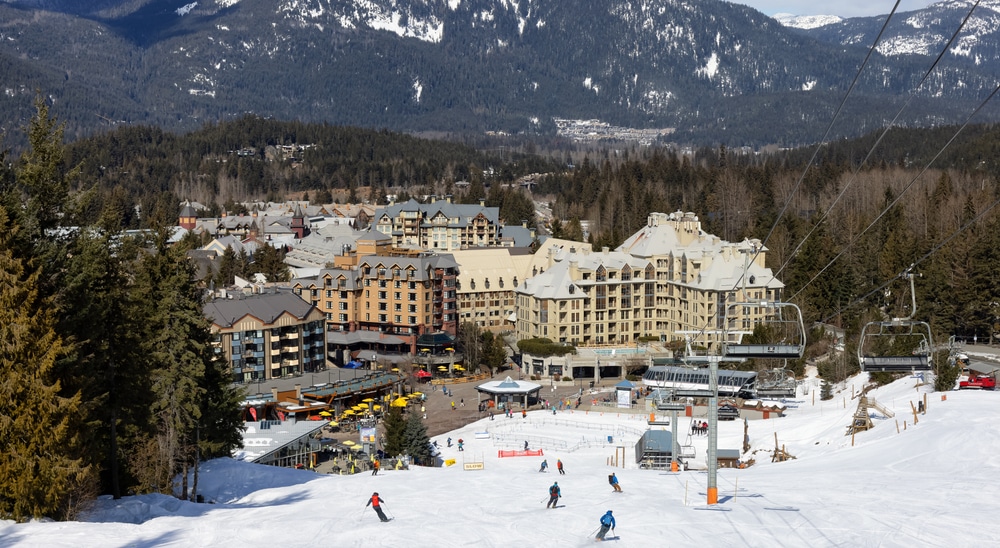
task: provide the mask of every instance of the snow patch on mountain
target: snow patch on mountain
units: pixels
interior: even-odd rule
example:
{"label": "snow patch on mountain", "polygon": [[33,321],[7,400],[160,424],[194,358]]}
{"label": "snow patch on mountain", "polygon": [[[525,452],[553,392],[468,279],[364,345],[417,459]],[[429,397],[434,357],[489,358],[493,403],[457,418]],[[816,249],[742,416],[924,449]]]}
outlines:
{"label": "snow patch on mountain", "polygon": [[187,14],[197,6],[197,2],[193,2],[176,9],[175,13],[180,16],[183,16]]}
{"label": "snow patch on mountain", "polygon": [[843,18],[833,15],[811,15],[801,16],[788,13],[778,13],[772,17],[785,27],[804,29],[811,29],[821,27],[827,25],[841,22]]}
{"label": "snow patch on mountain", "polygon": [[[415,38],[427,42],[438,43],[443,39],[444,23],[433,15],[421,18],[408,10],[403,5],[379,2],[372,0],[358,0],[348,5],[336,6],[325,0],[284,0],[277,8],[277,12],[294,21],[298,22],[304,26],[320,24],[317,20],[326,17],[331,17],[336,20],[345,28],[356,28],[360,26],[366,26],[373,29],[391,32],[405,38]],[[234,2],[239,0],[224,0]]]}

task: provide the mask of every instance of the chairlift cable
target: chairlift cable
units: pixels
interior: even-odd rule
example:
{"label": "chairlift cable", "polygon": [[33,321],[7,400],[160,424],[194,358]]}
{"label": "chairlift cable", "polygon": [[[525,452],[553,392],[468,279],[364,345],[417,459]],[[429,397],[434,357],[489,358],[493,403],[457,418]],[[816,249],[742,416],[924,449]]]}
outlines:
{"label": "chairlift cable", "polygon": [[[961,23],[956,29],[935,60],[918,83],[890,122],[885,127],[864,158],[854,169],[848,182],[841,190],[839,194],[790,254],[785,262],[773,275],[777,278],[792,261],[798,252],[812,234],[826,219],[832,210],[856,180],[861,169],[867,162],[906,109],[944,56],[965,26],[980,0],[976,0]],[[913,185],[913,181],[904,189],[900,196]],[[808,170],[811,161],[804,169]],[[947,143],[953,142],[954,138]],[[897,202],[894,201],[889,207]]]}
{"label": "chairlift cable", "polygon": [[[886,18],[878,34],[869,49],[862,63],[859,67],[851,83],[836,110],[822,138],[814,151],[812,156],[800,175],[781,210],[775,219],[774,223],[762,242],[761,248],[755,250],[750,260],[750,265],[764,248],[764,246],[776,229],[781,219],[791,204],[792,198],[797,192],[804,180],[809,168],[814,162],[821,148],[828,140],[834,126],[859,80],[863,71],[869,62],[889,23],[899,7],[901,0],[896,0],[893,8]],[[705,325],[697,335],[703,335],[719,313],[718,309],[715,314],[709,317]],[[740,287],[746,274],[744,270],[734,283],[733,292]]]}
{"label": "chairlift cable", "polygon": [[[827,264],[799,289],[790,299],[793,299],[800,294],[813,282],[838,260],[843,254],[857,243],[863,235],[867,233],[893,207],[901,200],[903,196],[943,153],[954,141],[965,128],[970,124],[972,120],[1000,90],[1000,83],[990,94],[967,118],[963,125],[958,128],[952,136],[943,146],[911,180],[891,203],[863,230],[857,235],[832,258]],[[920,259],[921,261],[927,258],[929,254],[937,250],[946,242],[950,241],[969,226],[971,222],[958,230]],[[999,202],[995,202],[974,218],[973,222],[979,219]],[[886,287],[891,280],[878,289]]]}

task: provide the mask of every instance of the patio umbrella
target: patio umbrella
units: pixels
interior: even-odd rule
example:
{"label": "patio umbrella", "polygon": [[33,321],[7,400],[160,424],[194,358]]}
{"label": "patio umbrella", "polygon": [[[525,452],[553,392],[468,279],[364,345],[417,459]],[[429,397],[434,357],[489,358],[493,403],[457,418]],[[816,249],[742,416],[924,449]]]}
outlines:
{"label": "patio umbrella", "polygon": [[394,372],[399,372],[399,368],[395,368],[395,367],[390,370]]}
{"label": "patio umbrella", "polygon": [[354,411],[349,409],[347,410],[346,410],[341,414],[346,415],[353,415],[354,413]]}
{"label": "patio umbrella", "polygon": [[421,370],[416,373],[417,378],[424,378],[433,376],[432,374],[426,371],[422,370]]}
{"label": "patio umbrella", "polygon": [[336,421],[332,421],[332,420],[328,422],[328,425],[334,427],[339,426],[339,423]]}
{"label": "patio umbrella", "polygon": [[377,411],[382,409],[382,406],[377,404],[373,406],[373,410]]}
{"label": "patio umbrella", "polygon": [[369,403],[375,401],[373,398],[366,398],[362,400],[362,402]]}
{"label": "patio umbrella", "polygon": [[327,417],[332,415],[330,412],[326,411],[320,411],[319,414],[321,416]]}
{"label": "patio umbrella", "polygon": [[407,399],[405,398],[400,397],[393,401],[391,405],[395,407],[406,407],[408,403]]}
{"label": "patio umbrella", "polygon": [[343,442],[343,445],[349,446],[353,446],[357,444],[351,440],[347,440]]}
{"label": "patio umbrella", "polygon": [[418,392],[413,392],[412,395],[417,396],[422,396],[423,394],[422,392],[416,391]]}
{"label": "patio umbrella", "polygon": [[448,368],[445,366],[438,366],[438,368],[437,369],[441,371],[446,371]]}

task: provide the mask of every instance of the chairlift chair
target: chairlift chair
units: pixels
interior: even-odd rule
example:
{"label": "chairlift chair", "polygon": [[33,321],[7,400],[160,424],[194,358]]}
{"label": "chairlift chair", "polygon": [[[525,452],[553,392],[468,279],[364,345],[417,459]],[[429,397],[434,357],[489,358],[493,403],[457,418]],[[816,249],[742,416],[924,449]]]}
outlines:
{"label": "chairlift chair", "polygon": [[[898,372],[929,371],[933,369],[931,352],[934,347],[931,329],[928,322],[913,320],[917,308],[914,287],[913,274],[908,271],[903,275],[909,279],[911,291],[911,312],[907,317],[867,323],[862,329],[858,346],[858,361],[863,372]],[[911,346],[912,350],[908,355],[895,351],[885,351],[880,348],[898,348],[902,346]]]}
{"label": "chairlift chair", "polygon": [[806,342],[806,337],[803,319],[799,307],[792,303],[762,301],[741,303],[742,307],[763,307],[771,310],[762,321],[775,340],[763,343],[724,343],[722,349],[723,356],[734,358],[749,359],[753,358],[766,359],[800,359],[803,355]]}

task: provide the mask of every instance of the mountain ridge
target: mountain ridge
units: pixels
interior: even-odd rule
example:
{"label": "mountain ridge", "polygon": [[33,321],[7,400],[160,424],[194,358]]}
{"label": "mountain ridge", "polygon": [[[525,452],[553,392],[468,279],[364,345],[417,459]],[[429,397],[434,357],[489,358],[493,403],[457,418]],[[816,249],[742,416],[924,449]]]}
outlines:
{"label": "mountain ridge", "polygon": [[[399,131],[555,133],[554,119],[597,119],[622,127],[673,127],[677,142],[788,146],[818,141],[868,49],[862,40],[849,41],[830,27],[868,24],[850,19],[809,30],[789,28],[749,7],[713,0],[698,2],[655,0],[637,4],[616,1],[596,6],[580,0],[513,3],[503,0],[220,0],[195,2],[159,0],[99,1],[84,7],[66,0],[6,0],[0,7],[0,75],[7,65],[22,67],[4,79],[8,101],[0,102],[0,127],[23,125],[25,106],[37,88],[50,97],[71,135],[82,135],[113,123],[151,124],[178,131],[249,113],[267,117],[394,129]],[[923,53],[874,57],[858,84],[854,117],[835,133],[854,136],[885,123],[929,65]],[[952,123],[980,102],[980,90],[993,86],[989,73],[992,63],[959,56],[933,74],[900,123],[913,126]],[[936,3],[950,15],[962,1]],[[37,74],[23,75],[26,66],[37,68]],[[61,41],[50,40],[59,26]]]}

